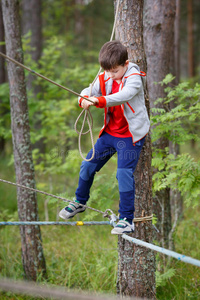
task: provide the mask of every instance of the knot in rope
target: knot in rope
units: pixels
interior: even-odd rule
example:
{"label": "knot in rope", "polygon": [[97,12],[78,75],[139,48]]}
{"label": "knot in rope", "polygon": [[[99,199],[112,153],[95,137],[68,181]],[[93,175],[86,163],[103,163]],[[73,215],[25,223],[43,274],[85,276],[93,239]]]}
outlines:
{"label": "knot in rope", "polygon": [[[106,217],[110,219],[110,225],[114,227],[116,224],[115,223],[118,219],[118,218],[113,212],[111,209],[106,209],[106,210],[103,215],[104,219]],[[109,212],[112,214],[107,213]]]}

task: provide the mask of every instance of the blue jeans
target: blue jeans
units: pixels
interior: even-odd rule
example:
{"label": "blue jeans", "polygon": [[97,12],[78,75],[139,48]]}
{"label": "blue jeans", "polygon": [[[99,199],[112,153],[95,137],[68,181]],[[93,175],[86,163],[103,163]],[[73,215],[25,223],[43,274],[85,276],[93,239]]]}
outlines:
{"label": "blue jeans", "polygon": [[[84,161],[82,162],[80,170],[78,187],[76,191],[76,198],[80,203],[85,204],[89,198],[90,194],[90,189],[93,182],[95,173],[99,171],[110,158],[117,152],[118,157],[117,172],[117,177],[118,182],[120,198],[119,209],[120,218],[133,219],[134,215],[135,185],[134,175],[133,174],[136,168],[139,158],[141,150],[145,141],[145,137],[136,143],[134,145],[131,137],[125,138],[120,138],[112,136],[105,131],[97,141],[95,145],[95,157],[90,161]],[[89,159],[92,155],[92,151],[91,149],[87,156]]]}

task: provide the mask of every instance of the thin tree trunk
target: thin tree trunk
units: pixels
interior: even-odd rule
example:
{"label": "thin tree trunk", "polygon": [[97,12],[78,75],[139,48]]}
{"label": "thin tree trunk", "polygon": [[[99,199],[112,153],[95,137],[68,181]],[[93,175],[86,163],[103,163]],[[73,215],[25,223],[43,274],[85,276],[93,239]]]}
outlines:
{"label": "thin tree trunk", "polygon": [[[5,63],[5,59],[4,61],[3,57],[0,57],[0,84],[6,82],[6,76]],[[1,43],[5,41],[4,32],[3,17],[2,12],[1,1],[0,3],[0,41]],[[0,45],[0,52],[5,53],[5,45],[1,44]]]}
{"label": "thin tree trunk", "polygon": [[[167,110],[169,109],[168,105],[164,104],[155,105],[154,102],[156,99],[165,97],[164,87],[159,84],[154,84],[163,80],[167,74],[171,73],[171,54],[173,53],[174,39],[175,2],[175,0],[165,0],[161,1],[157,0],[146,0],[144,10],[144,35],[145,49],[147,57],[147,63],[148,67],[147,74],[147,80],[149,91],[149,96],[151,107],[161,107]],[[170,189],[168,188],[156,193],[154,200],[153,210],[158,219],[157,226],[160,232],[158,239],[161,241],[162,246],[168,248],[169,244],[168,236],[171,229],[171,218],[170,195]],[[167,138],[161,138],[153,145],[158,149],[165,151],[165,148],[169,147],[169,142]]]}
{"label": "thin tree trunk", "polygon": [[188,37],[188,74],[190,78],[194,77],[195,75],[194,55],[194,42],[193,25],[193,0],[187,0],[187,4],[188,20],[188,25],[187,23],[188,29],[187,35]]}
{"label": "thin tree trunk", "polygon": [[[29,32],[31,33],[30,44],[31,49],[30,52],[33,61],[34,61],[38,64],[40,57],[41,59],[42,49],[42,15],[41,17],[42,9],[42,0],[22,0],[22,34],[24,35]],[[27,86],[28,90],[32,89],[34,98],[37,102],[37,95],[42,92],[41,86],[34,84],[35,76],[30,73],[27,77]],[[32,146],[38,149],[43,154],[45,150],[44,140],[40,139]],[[39,117],[39,111],[34,117],[35,122],[34,125],[35,130],[37,131],[41,129],[41,121]]]}
{"label": "thin tree trunk", "polygon": [[176,14],[174,26],[174,71],[176,78],[175,80],[175,84],[178,84],[180,81],[180,0],[176,0]]}
{"label": "thin tree trunk", "polygon": [[[117,285],[118,293],[124,296],[130,296],[145,297],[151,299],[155,297],[155,257],[153,252],[147,248],[141,247],[126,240],[119,236],[118,242],[119,252],[118,275],[118,281]],[[139,0],[127,0],[122,2],[120,6],[116,32],[116,39],[119,39],[128,49],[129,59],[139,65],[142,71],[146,71],[146,59],[143,44],[143,1]],[[152,183],[151,178],[151,144],[150,135],[148,134],[141,154],[135,174],[136,191],[135,208],[135,217],[144,216],[148,216],[152,214],[152,198],[151,187]],[[133,235],[137,238],[148,242],[152,242],[152,227],[151,220],[147,222],[140,222],[136,224],[136,230]],[[149,104],[147,90],[145,91],[146,105],[149,113]]]}
{"label": "thin tree trunk", "polygon": [[[12,63],[8,61],[8,75],[10,87],[10,99],[11,117],[12,137],[14,158],[15,164],[16,182],[33,188],[35,187],[34,170],[31,148],[29,128],[29,121],[24,70],[18,67]],[[45,275],[46,269],[42,246],[40,228],[39,226],[21,226],[20,228],[22,247],[22,258],[26,279],[36,280],[38,274]],[[4,21],[6,46],[7,55],[22,63],[23,63],[19,18],[19,1],[15,0],[2,0],[3,17]],[[38,214],[37,201],[35,192],[30,191],[19,188],[17,190],[18,212],[20,221],[38,221]]]}
{"label": "thin tree trunk", "polygon": [[[3,58],[4,57],[0,57],[0,84],[5,83],[6,81],[6,75],[5,62]],[[1,3],[0,1],[0,42],[4,42],[4,30],[3,19]],[[2,137],[0,137],[0,152],[1,154],[4,153],[5,147],[5,139]],[[0,52],[5,53],[5,45],[0,44]],[[0,117],[2,118],[4,113],[1,108],[1,115]],[[0,98],[0,105],[2,101]]]}
{"label": "thin tree trunk", "polygon": [[[174,25],[174,49],[172,49],[171,59],[171,72],[174,76],[175,74],[175,80],[174,78],[173,83],[174,85],[178,85],[180,81],[180,0],[176,0],[176,13]],[[171,215],[171,220],[172,224],[171,229],[169,233],[169,249],[172,250],[174,249],[173,234],[176,228],[179,219],[182,214],[183,210],[183,200],[179,191],[170,189],[170,193]],[[169,150],[174,156],[175,157],[180,154],[180,146],[177,144],[170,141],[169,146]],[[170,104],[170,109],[174,108],[176,104],[175,104],[173,100]]]}
{"label": "thin tree trunk", "polygon": [[[30,32],[31,34],[30,44],[31,48],[30,52],[32,59],[36,62],[38,62],[41,56],[42,50],[42,21],[41,14],[42,10],[41,5],[41,0],[33,0],[25,1],[27,0],[22,0],[22,34],[24,35]],[[33,77],[29,76],[28,85],[28,87],[32,87],[32,85]]]}

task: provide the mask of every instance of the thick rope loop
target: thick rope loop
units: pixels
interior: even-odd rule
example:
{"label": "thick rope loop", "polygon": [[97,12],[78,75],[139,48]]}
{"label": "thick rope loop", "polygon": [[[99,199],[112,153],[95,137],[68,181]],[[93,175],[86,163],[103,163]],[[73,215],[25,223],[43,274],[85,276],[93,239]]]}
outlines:
{"label": "thick rope loop", "polygon": [[[93,137],[92,131],[93,123],[93,119],[90,111],[84,109],[80,114],[77,119],[74,126],[76,133],[77,131],[78,137],[78,144],[79,152],[83,160],[84,159],[86,161],[90,161],[94,158],[95,154],[94,140]],[[81,145],[81,136],[86,134],[89,133],[90,133],[90,135],[92,146],[92,154],[91,158],[88,159],[84,157],[82,152]],[[84,117],[80,131],[77,130],[77,126],[78,122],[83,114],[84,114]],[[85,132],[83,132],[86,121],[86,119],[88,124],[89,130]]]}
{"label": "thick rope loop", "polygon": [[[91,127],[92,130],[93,126],[93,118],[91,112],[88,110],[83,109],[77,118],[74,125],[74,128],[77,134],[80,135],[78,134],[84,135],[88,134],[90,131],[90,127]],[[77,125],[80,119],[84,113],[84,111],[86,115],[87,113],[87,121],[89,122],[88,125],[88,127],[90,122],[90,125],[89,129],[87,131],[83,132],[82,132],[77,129]],[[83,124],[83,128],[84,128],[85,122],[85,118],[84,116]]]}

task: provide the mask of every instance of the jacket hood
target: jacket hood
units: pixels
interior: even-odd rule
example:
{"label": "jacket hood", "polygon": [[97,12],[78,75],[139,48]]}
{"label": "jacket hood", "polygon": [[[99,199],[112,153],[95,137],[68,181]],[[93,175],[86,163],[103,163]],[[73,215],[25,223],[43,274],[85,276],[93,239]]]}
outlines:
{"label": "jacket hood", "polygon": [[127,72],[131,71],[130,72],[133,70],[130,70],[134,68],[137,69],[138,72],[140,72],[140,69],[138,65],[134,63],[130,62],[129,63]]}

